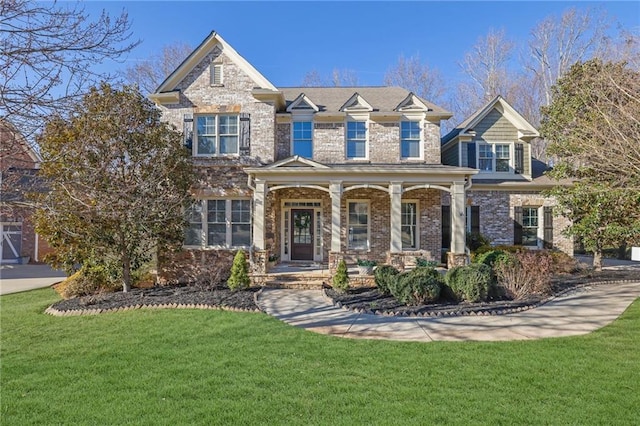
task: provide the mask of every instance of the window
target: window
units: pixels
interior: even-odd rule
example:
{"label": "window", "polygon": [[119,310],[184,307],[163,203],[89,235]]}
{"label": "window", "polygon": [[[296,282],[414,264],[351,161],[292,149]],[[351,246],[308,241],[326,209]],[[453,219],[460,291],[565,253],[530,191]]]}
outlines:
{"label": "window", "polygon": [[490,172],[508,172],[510,168],[510,144],[480,144],[478,147],[478,167],[481,171]]}
{"label": "window", "polygon": [[401,205],[401,226],[402,248],[405,249],[416,249],[418,245],[417,218],[417,202],[403,202]]}
{"label": "window", "polygon": [[510,146],[505,144],[501,144],[499,145],[495,145],[495,154],[496,152],[495,159],[496,157],[495,170],[497,172],[509,172],[510,156]]}
{"label": "window", "polygon": [[[215,200],[202,200],[195,203],[186,211],[186,217],[189,224],[185,233],[185,245],[190,246],[225,247],[245,247],[250,245],[251,209],[251,200],[231,200],[217,199]],[[206,239],[202,237],[206,235]]]}
{"label": "window", "polygon": [[416,121],[401,121],[401,158],[421,158],[420,151],[420,122]]}
{"label": "window", "polygon": [[348,202],[348,249],[369,250],[369,206],[368,202]]}
{"label": "window", "polygon": [[237,115],[207,115],[205,116],[198,116],[196,122],[196,132],[195,155],[200,156],[210,156],[218,154],[238,154],[239,122]]}
{"label": "window", "polygon": [[292,151],[293,155],[297,155],[308,158],[312,158],[313,152],[312,138],[313,128],[313,123],[310,121],[293,121],[293,144]]}
{"label": "window", "polygon": [[363,159],[367,158],[366,140],[367,126],[366,121],[347,121],[347,158],[352,159]]}
{"label": "window", "polygon": [[223,67],[221,63],[212,63],[210,69],[210,84],[213,85],[222,85],[223,83],[223,74],[222,76]]}
{"label": "window", "polygon": [[527,246],[534,246],[534,247],[538,245],[538,207],[522,207],[522,245]]}

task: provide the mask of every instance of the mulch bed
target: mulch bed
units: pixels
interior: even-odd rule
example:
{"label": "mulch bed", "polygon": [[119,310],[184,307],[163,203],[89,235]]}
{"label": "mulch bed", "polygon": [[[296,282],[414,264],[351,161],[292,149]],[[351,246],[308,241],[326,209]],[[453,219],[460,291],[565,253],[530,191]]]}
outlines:
{"label": "mulch bed", "polygon": [[168,307],[223,309],[246,311],[258,311],[259,309],[255,302],[255,295],[261,288],[255,287],[244,290],[231,291],[230,289],[221,287],[207,288],[185,285],[172,285],[170,286],[159,286],[148,288],[135,288],[126,293],[120,292],[100,294],[73,298],[56,302],[48,309],[49,313],[77,312],[98,313],[133,308],[157,308]]}
{"label": "mulch bed", "polygon": [[[135,288],[127,293],[120,292],[99,294],[58,301],[47,309],[47,313],[55,315],[70,315],[91,314],[141,308],[183,308],[222,309],[242,311],[259,311],[255,298],[261,287],[254,287],[244,290],[232,291],[224,287],[205,287],[193,285],[173,285],[148,288]],[[553,295],[546,297],[538,296],[519,301],[499,300],[473,304],[467,303],[442,303],[418,306],[408,306],[398,303],[393,297],[382,295],[374,288],[362,288],[354,289],[342,294],[329,288],[324,290],[326,295],[331,298],[334,304],[355,311],[375,314],[408,316],[475,315],[486,315],[507,313],[527,309],[541,304],[553,297],[581,286],[608,281],[638,280],[637,271],[603,271],[587,276],[562,275],[554,277],[552,284]]]}
{"label": "mulch bed", "polygon": [[483,315],[494,315],[512,313],[536,307],[560,295],[581,287],[591,284],[639,279],[636,271],[604,271],[592,273],[588,276],[572,275],[559,275],[553,277],[551,285],[551,295],[535,295],[523,300],[496,300],[478,303],[456,302],[446,301],[425,305],[411,306],[404,305],[391,296],[382,294],[375,288],[359,288],[351,289],[344,293],[340,293],[330,288],[324,288],[325,295],[337,306],[356,312],[371,314],[395,316],[436,316]]}

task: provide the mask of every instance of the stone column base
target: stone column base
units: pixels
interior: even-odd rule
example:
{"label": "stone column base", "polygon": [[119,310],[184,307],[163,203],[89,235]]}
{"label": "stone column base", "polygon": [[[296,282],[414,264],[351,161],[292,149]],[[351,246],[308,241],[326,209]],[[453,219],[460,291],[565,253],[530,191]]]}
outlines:
{"label": "stone column base", "polygon": [[457,266],[464,266],[469,263],[469,259],[466,253],[459,253],[447,252],[447,267],[450,269]]}
{"label": "stone column base", "polygon": [[269,250],[259,250],[255,249],[253,252],[253,258],[251,266],[250,264],[250,269],[253,274],[263,274],[267,273],[267,264],[269,256]]}
{"label": "stone column base", "polygon": [[394,253],[388,252],[387,255],[387,263],[397,269],[401,271],[403,271],[405,267],[404,254],[402,253]]}
{"label": "stone column base", "polygon": [[340,260],[344,259],[344,254],[340,252],[329,252],[328,267],[330,275],[333,276],[337,268],[338,264]]}

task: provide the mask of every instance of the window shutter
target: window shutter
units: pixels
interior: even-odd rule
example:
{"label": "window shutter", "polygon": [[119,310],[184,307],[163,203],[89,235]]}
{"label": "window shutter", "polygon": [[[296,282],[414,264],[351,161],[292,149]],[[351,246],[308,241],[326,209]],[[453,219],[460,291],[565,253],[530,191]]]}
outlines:
{"label": "window shutter", "polygon": [[451,221],[450,210],[451,212],[450,206],[444,205],[441,207],[442,213],[441,221],[442,227],[442,248],[450,248],[451,234]]}
{"label": "window shutter", "polygon": [[250,113],[240,113],[239,117],[240,123],[240,144],[239,151],[240,155],[250,155]]}
{"label": "window shutter", "polygon": [[190,151],[192,150],[193,140],[193,123],[194,119],[192,114],[184,114],[183,129],[183,136],[184,146]]}
{"label": "window shutter", "polygon": [[474,234],[480,234],[480,206],[471,206],[470,209],[471,216],[470,221],[470,232]]}
{"label": "window shutter", "polygon": [[515,206],[514,209],[514,245],[522,245],[522,232],[523,210],[521,206]]}
{"label": "window shutter", "polygon": [[544,248],[549,249],[553,248],[553,207],[543,207],[544,213],[543,219],[544,221]]}
{"label": "window shutter", "polygon": [[520,174],[524,173],[524,145],[521,143],[516,143],[515,146],[515,172],[516,174]]}
{"label": "window shutter", "polygon": [[212,63],[210,66],[210,84],[213,85],[221,85],[222,83],[222,64],[218,63]]}
{"label": "window shutter", "polygon": [[469,142],[471,143],[467,143],[467,156],[468,158],[467,163],[468,161],[467,167],[474,168],[476,168],[476,143],[474,142]]}

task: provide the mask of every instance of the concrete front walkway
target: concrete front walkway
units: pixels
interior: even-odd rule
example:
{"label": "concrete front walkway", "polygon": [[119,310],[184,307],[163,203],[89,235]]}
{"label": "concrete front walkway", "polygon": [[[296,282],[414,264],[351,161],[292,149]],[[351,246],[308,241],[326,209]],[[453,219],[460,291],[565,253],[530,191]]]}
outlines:
{"label": "concrete front walkway", "polygon": [[66,276],[64,272],[52,269],[49,265],[28,265],[8,264],[6,265],[0,265],[0,295],[3,295],[47,287],[64,280]]}
{"label": "concrete front walkway", "polygon": [[319,333],[351,338],[384,339],[406,341],[496,341],[536,339],[587,334],[612,322],[640,295],[640,282],[620,284],[606,284],[580,288],[553,300],[539,307],[518,313],[495,316],[469,316],[430,318],[392,317],[356,313],[332,306],[324,298],[320,290],[305,290],[265,289],[257,302],[265,312],[289,324]]}

